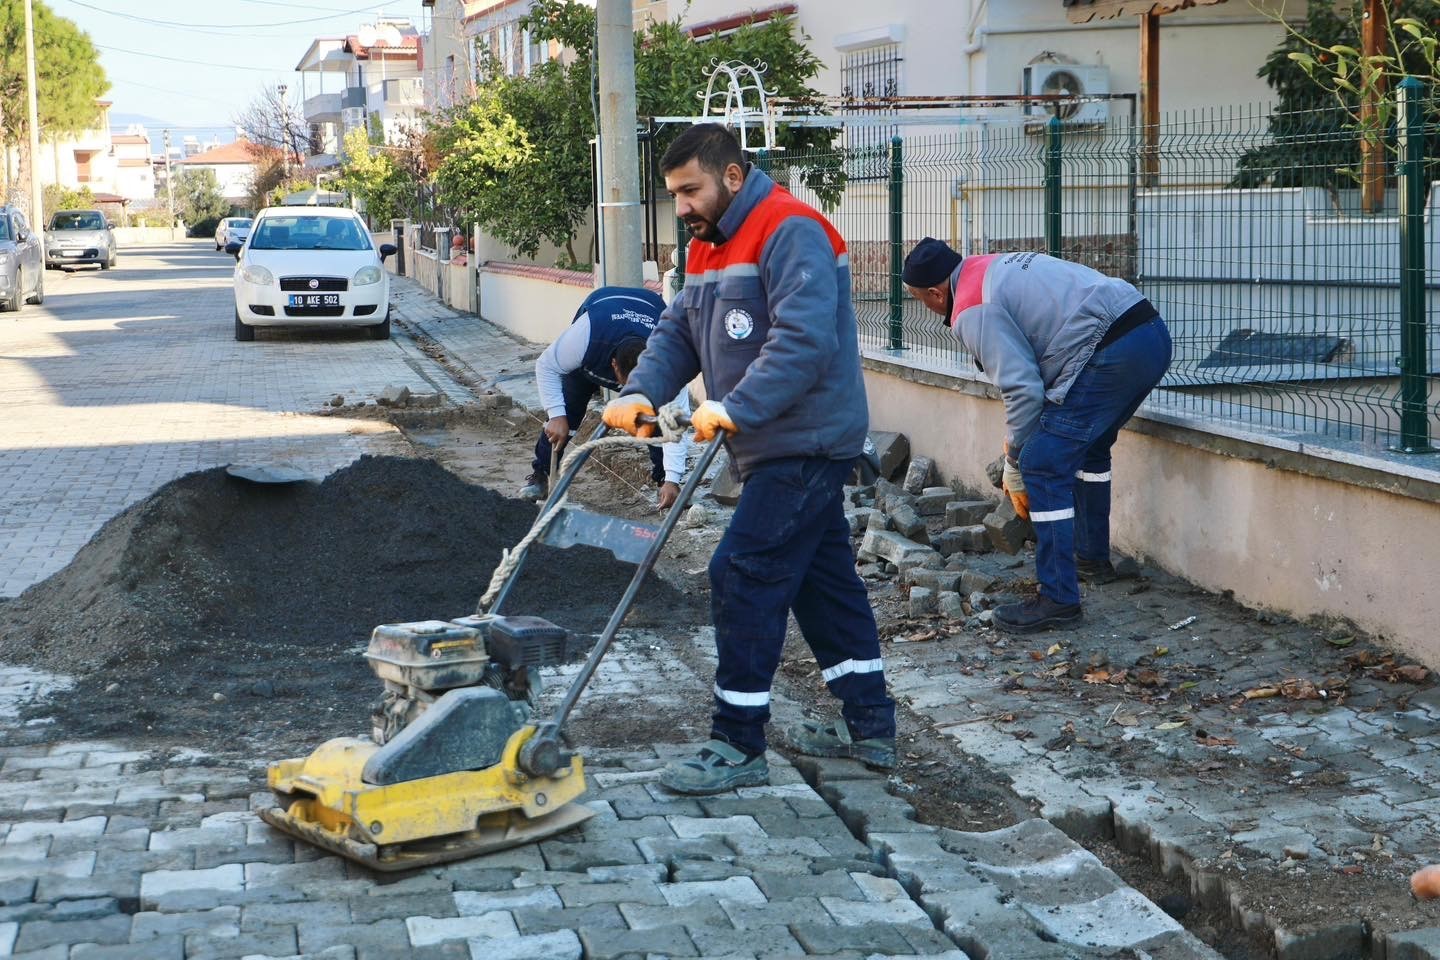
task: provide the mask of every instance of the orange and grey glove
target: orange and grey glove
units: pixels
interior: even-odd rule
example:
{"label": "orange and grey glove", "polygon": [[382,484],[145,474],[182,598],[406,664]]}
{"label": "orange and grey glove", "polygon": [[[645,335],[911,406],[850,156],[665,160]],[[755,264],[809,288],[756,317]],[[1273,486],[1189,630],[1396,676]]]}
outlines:
{"label": "orange and grey glove", "polygon": [[1017,464],[1009,457],[1007,452],[1004,462],[1002,481],[1002,488],[1011,501],[1017,515],[1023,519],[1028,520],[1030,515],[1028,494],[1026,491],[1021,471]]}
{"label": "orange and grey glove", "polygon": [[604,424],[609,428],[626,432],[634,436],[645,438],[656,436],[659,428],[653,423],[640,423],[640,417],[655,417],[656,411],[652,402],[642,394],[634,393],[619,397],[609,402],[604,409],[602,416]]}
{"label": "orange and grey glove", "polygon": [[700,405],[691,416],[691,424],[694,429],[695,441],[702,443],[709,442],[722,430],[732,434],[739,431],[721,402],[707,400]]}

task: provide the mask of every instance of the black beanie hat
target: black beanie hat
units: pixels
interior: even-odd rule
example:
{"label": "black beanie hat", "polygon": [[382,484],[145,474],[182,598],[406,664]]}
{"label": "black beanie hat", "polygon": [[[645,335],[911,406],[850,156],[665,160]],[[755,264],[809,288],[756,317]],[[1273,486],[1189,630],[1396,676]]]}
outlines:
{"label": "black beanie hat", "polygon": [[927,236],[919,242],[905,259],[902,275],[903,283],[919,288],[926,288],[942,285],[962,260],[962,256],[940,240]]}

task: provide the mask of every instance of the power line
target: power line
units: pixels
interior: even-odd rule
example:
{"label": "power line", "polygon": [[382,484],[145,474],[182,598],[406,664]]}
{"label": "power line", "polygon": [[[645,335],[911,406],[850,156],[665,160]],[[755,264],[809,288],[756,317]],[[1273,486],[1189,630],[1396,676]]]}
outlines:
{"label": "power line", "polygon": [[328,16],[253,24],[199,24],[162,20],[114,11],[79,0],[70,0],[74,5],[117,17],[151,25],[201,32],[219,30],[251,30],[313,23],[375,11],[383,7],[384,3],[350,10],[336,10]]}
{"label": "power line", "polygon": [[235,69],[269,73],[273,74],[294,72],[287,68],[273,69],[232,64],[221,64],[214,61],[202,61],[171,57],[140,51],[132,50],[94,43],[98,49],[141,56],[151,59],[203,66],[217,70],[226,69]]}

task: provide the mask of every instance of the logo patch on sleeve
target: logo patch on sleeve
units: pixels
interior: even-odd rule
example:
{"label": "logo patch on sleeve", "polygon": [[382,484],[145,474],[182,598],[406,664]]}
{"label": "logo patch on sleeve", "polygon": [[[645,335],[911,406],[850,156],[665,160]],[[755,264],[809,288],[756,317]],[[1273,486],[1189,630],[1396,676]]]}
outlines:
{"label": "logo patch on sleeve", "polygon": [[724,323],[727,334],[734,340],[743,340],[749,337],[754,329],[754,322],[752,316],[745,310],[737,308],[729,311],[724,315]]}

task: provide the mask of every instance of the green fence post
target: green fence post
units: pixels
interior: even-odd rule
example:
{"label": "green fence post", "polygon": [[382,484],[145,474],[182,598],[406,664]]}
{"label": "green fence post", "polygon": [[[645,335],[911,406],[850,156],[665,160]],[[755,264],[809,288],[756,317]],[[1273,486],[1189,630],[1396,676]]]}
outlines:
{"label": "green fence post", "polygon": [[903,173],[902,140],[898,134],[891,138],[889,193],[890,288],[889,295],[889,347],[893,350],[904,349],[903,322]]}
{"label": "green fence post", "polygon": [[1044,186],[1045,208],[1045,241],[1048,254],[1054,257],[1061,257],[1062,215],[1061,176],[1062,166],[1062,124],[1058,117],[1052,116],[1046,126],[1045,175]]}
{"label": "green fence post", "polygon": [[1399,187],[1400,225],[1400,441],[1396,451],[1408,453],[1433,452],[1429,441],[1428,406],[1425,234],[1424,212],[1426,189],[1424,173],[1425,125],[1421,101],[1422,83],[1413,77],[1408,77],[1398,86],[1400,167]]}

